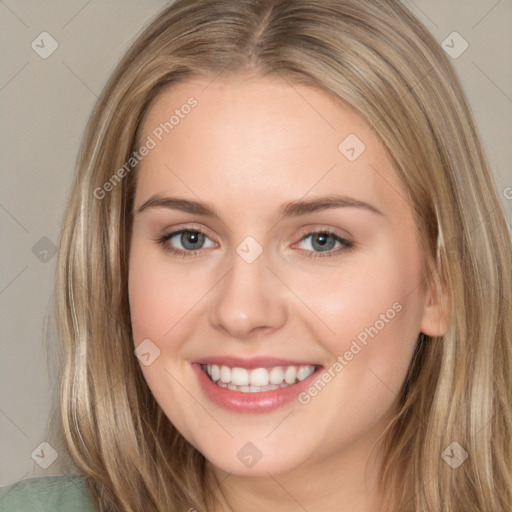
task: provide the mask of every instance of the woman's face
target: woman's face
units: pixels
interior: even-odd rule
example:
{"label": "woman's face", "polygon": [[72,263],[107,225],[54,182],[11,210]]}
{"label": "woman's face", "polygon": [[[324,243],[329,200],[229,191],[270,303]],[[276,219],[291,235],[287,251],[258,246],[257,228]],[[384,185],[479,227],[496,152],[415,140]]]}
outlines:
{"label": "woman's face", "polygon": [[278,474],[335,460],[366,461],[369,450],[389,420],[420,332],[433,335],[443,332],[442,321],[423,278],[420,247],[410,203],[376,134],[350,109],[340,106],[322,91],[269,78],[254,80],[236,77],[181,82],[160,95],[143,122],[141,140],[146,149],[139,165],[129,263],[129,295],[135,346],[147,384],[171,423],[218,469],[241,475]]}

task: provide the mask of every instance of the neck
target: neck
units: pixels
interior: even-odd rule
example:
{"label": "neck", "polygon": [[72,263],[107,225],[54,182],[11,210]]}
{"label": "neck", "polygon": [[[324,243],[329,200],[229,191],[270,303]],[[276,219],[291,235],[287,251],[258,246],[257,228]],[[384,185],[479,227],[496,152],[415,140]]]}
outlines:
{"label": "neck", "polygon": [[329,454],[310,459],[290,472],[278,474],[274,474],[270,471],[264,476],[249,477],[232,474],[214,466],[207,462],[207,471],[210,476],[214,476],[217,481],[212,487],[216,489],[218,507],[214,512],[254,512],[268,509],[283,512],[295,512],[299,510],[330,512],[374,512],[380,508],[382,498],[379,494],[377,482],[380,468],[380,459],[378,447],[378,434],[382,433],[382,429],[376,429],[375,435],[366,437]]}

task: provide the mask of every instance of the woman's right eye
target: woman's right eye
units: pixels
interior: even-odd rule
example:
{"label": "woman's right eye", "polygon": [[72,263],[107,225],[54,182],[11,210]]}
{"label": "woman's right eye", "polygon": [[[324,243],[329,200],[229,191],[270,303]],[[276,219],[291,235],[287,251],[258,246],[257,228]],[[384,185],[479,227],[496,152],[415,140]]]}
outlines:
{"label": "woman's right eye", "polygon": [[[165,234],[158,238],[157,242],[162,245],[165,251],[184,257],[192,256],[196,256],[201,249],[203,249],[202,245],[204,244],[205,240],[210,238],[203,232],[196,229],[184,229]],[[175,244],[180,244],[182,248],[176,248]]]}

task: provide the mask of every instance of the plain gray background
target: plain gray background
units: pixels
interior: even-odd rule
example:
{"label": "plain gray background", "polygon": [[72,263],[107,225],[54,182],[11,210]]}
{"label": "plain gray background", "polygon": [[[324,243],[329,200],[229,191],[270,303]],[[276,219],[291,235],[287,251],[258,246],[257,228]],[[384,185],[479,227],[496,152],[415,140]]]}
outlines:
{"label": "plain gray background", "polygon": [[[117,61],[144,26],[168,2],[160,1],[28,1],[0,0],[1,27],[4,40],[0,81],[0,102],[2,113],[2,167],[0,195],[0,222],[3,248],[0,263],[1,356],[0,361],[0,486],[38,474],[58,474],[62,456],[43,471],[30,456],[45,451],[46,461],[53,452],[45,445],[47,422],[54,406],[52,399],[53,370],[48,371],[43,340],[43,327],[50,310],[55,262],[51,247],[57,242],[64,207],[74,170],[74,165],[82,134],[95,101]],[[453,60],[474,111],[496,179],[496,185],[510,221],[512,217],[512,111],[512,70],[510,49],[512,45],[512,0],[445,1],[403,0],[404,4],[424,23],[440,44],[456,30],[469,45],[466,51]],[[44,60],[30,45],[43,32],[48,32],[59,45],[53,54]],[[56,456],[61,448],[55,445]]]}

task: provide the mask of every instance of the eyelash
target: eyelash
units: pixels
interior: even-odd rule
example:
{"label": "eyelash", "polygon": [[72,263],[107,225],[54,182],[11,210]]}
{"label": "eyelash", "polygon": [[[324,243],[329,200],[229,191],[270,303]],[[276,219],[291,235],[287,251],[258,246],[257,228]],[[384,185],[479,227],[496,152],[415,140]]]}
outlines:
{"label": "eyelash", "polygon": [[[300,240],[301,241],[312,235],[321,234],[331,236],[343,246],[337,249],[324,252],[307,251],[311,253],[307,258],[327,258],[334,257],[342,253],[353,250],[355,246],[354,243],[341,237],[335,233],[324,229],[325,230],[309,231],[303,234]],[[183,229],[162,235],[156,239],[156,242],[162,246],[165,251],[179,257],[193,257],[198,256],[202,249],[192,250],[186,250],[176,249],[170,246],[167,242],[175,236],[184,233],[200,233],[207,237],[209,236],[201,230],[188,228],[189,229]]]}

